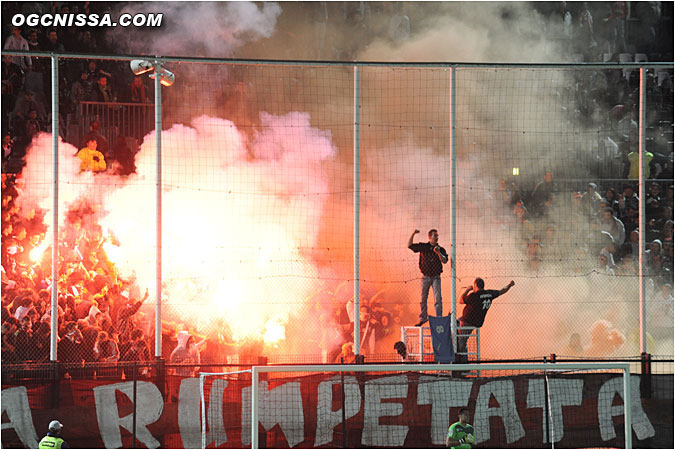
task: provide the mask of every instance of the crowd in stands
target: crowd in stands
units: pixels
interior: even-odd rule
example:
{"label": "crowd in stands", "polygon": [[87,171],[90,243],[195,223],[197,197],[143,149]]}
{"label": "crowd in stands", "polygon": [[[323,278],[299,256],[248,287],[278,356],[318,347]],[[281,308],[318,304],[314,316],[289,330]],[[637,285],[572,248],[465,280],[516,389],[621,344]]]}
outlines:
{"label": "crowd in stands", "polygon": [[[511,211],[530,270],[539,271],[547,262],[564,260],[583,261],[597,259],[595,270],[609,276],[636,276],[639,201],[645,202],[646,268],[655,292],[672,293],[673,267],[673,95],[672,72],[651,73],[648,83],[648,187],[644,200],[637,197],[637,74],[618,71],[595,71],[577,85],[578,109],[572,112],[581,120],[605,131],[598,141],[598,166],[589,169],[600,174],[608,161],[620,162],[583,186],[558,185],[553,169],[543,174],[543,180],[531,187],[519,185],[516,180],[502,180],[493,193]],[[2,64],[2,362],[49,361],[51,308],[51,248],[46,244],[45,210],[22,210],[17,201],[22,189],[21,171],[26,147],[37,133],[50,130],[50,61],[44,58],[4,56]],[[124,279],[106,256],[105,245],[113,240],[93,219],[86,203],[72,208],[60,233],[58,296],[58,360],[64,363],[150,361],[154,329],[140,309],[146,298],[132,279]],[[586,61],[619,60],[621,54],[644,55],[650,60],[672,61],[672,5],[666,2],[558,3],[536,5],[549,27],[557,21],[556,32],[569,41],[569,51]],[[124,62],[65,60],[59,68],[61,134],[77,147],[82,170],[133,172],[133,153],[122,136],[111,145],[102,134],[100,121],[91,121],[88,134],[70,135],[67,124],[81,122],[78,106],[82,101],[147,103],[152,94],[142,78],[133,76]],[[4,49],[82,53],[116,53],[103,38],[104,28],[44,28],[39,26],[3,29]],[[332,2],[318,2],[306,6],[317,25],[340,20],[359,30],[389,14],[391,39],[404,40],[415,30],[415,11],[407,6],[362,2],[340,2],[337,20]],[[389,335],[401,324],[402,308],[383,304],[377,295],[363,297],[360,316],[362,342],[368,352],[374,351],[376,341]],[[9,17],[18,12],[105,13],[111,8],[104,2],[2,2],[2,16]],[[171,362],[198,364],[203,341],[180,327],[167,327],[165,342],[172,346],[162,351]],[[352,339],[353,305],[348,302],[330,312],[330,321],[339,324],[340,339],[346,343],[330,354],[329,360],[349,362],[353,357]],[[575,258],[560,243],[567,224],[589,224]],[[317,57],[349,59],[355,48],[333,49],[327,53],[320,46]],[[562,206],[569,215],[565,223],[555,221],[553,211]],[[670,46],[662,43],[670,32]]]}
{"label": "crowd in stands", "polygon": [[[537,18],[525,25],[514,18],[515,9],[506,4],[496,21],[501,20],[515,33],[526,38],[546,36],[549,41],[559,44],[561,49],[550,49],[556,52],[561,50],[578,62],[615,61],[625,60],[627,54],[631,54],[631,62],[637,55],[645,55],[652,61],[671,61],[665,55],[672,53],[673,5],[666,2],[580,2],[530,2],[528,6],[532,7],[538,14]],[[347,61],[357,59],[358,53],[375,41],[385,39],[397,43],[409,40],[429,26],[429,15],[437,12],[432,7],[428,9],[416,2],[301,2],[295,7],[303,9],[302,14],[312,19],[315,31],[311,58]],[[339,39],[332,39],[331,30],[341,30]],[[452,15],[452,7],[448,6],[448,14]],[[485,30],[489,38],[493,30]]]}
{"label": "crowd in stands", "polygon": [[[108,259],[102,245],[106,242],[100,227],[90,222],[88,207],[84,204],[81,210],[71,209],[60,237],[58,315],[59,333],[58,360],[65,363],[134,361],[148,361],[150,357],[145,333],[139,325],[138,311],[149,294],[139,299],[134,296],[134,282],[119,277],[114,265]],[[2,200],[2,362],[48,361],[50,344],[49,340],[51,316],[50,248],[44,245],[45,231],[44,212],[34,210],[24,214],[16,204],[21,191],[21,182],[10,183],[8,177],[3,173]]]}
{"label": "crowd in stands", "polygon": [[[639,199],[636,192],[636,181],[605,180],[603,188],[592,182],[587,183],[585,191],[561,189],[553,179],[551,172],[546,172],[545,181],[536,185],[533,191],[522,190],[514,181],[510,185],[504,180],[500,180],[499,195],[505,206],[512,211],[513,219],[508,225],[515,225],[516,234],[522,245],[523,254],[527,256],[529,269],[536,271],[544,270],[548,264],[560,266],[561,262],[568,261],[574,264],[599,258],[601,265],[579,268],[582,274],[597,269],[609,275],[637,275],[639,221],[638,217]],[[654,180],[650,182],[645,201],[645,259],[647,275],[659,290],[664,283],[673,283],[673,183],[672,178],[661,181]],[[570,248],[576,248],[578,255],[570,258]],[[617,182],[622,186],[617,195]],[[539,196],[541,189],[546,190],[546,194]]]}
{"label": "crowd in stands", "polygon": [[[147,289],[142,297],[135,280],[123,278],[106,254],[106,244],[114,242],[114,237],[106,234],[93,218],[93,208],[84,200],[68,211],[65,226],[60,229],[59,243],[58,316],[58,361],[65,364],[63,370],[66,377],[120,376],[122,372],[86,368],[84,363],[100,363],[111,364],[135,361],[141,363],[152,361],[154,333],[151,319],[140,309],[148,297]],[[49,362],[50,351],[51,298],[51,246],[45,245],[44,211],[33,210],[24,213],[16,203],[22,189],[22,179],[13,180],[6,174],[2,174],[2,363]],[[199,351],[206,341],[195,342],[197,334],[184,329],[183,325],[166,322],[163,331],[164,352],[171,363],[194,365],[183,369],[177,369],[176,374],[193,373],[200,361]]]}
{"label": "crowd in stands", "polygon": [[[23,165],[26,148],[37,132],[51,130],[51,112],[49,107],[51,95],[51,59],[43,57],[4,56],[2,62],[2,100],[3,172],[19,172]],[[91,123],[82,124],[80,102],[112,102],[149,103],[152,87],[146,88],[143,78],[134,76],[128,69],[128,63],[121,61],[89,61],[82,59],[61,59],[59,63],[59,111],[60,135],[68,142],[82,149],[80,130]],[[2,29],[3,48],[9,50],[27,50],[33,52],[100,53],[113,53],[117,50],[106,43],[104,27],[90,28],[77,26],[48,28],[38,25],[34,27],[11,27]],[[111,12],[109,4],[95,2],[2,2],[3,17],[11,17],[17,13],[103,14]],[[119,173],[129,173],[134,171],[124,135],[119,137],[115,133],[115,141],[108,154],[106,149],[100,150],[104,155],[119,162]],[[123,154],[119,155],[113,152],[119,145]],[[102,124],[112,129],[115,123]],[[7,27],[10,21],[4,21],[3,26]]]}
{"label": "crowd in stands", "polygon": [[[373,292],[362,287],[360,291],[359,319],[360,327],[360,336],[363,352],[369,354],[376,353],[376,344],[387,337],[398,336],[401,325],[405,325],[404,318],[404,308],[400,303],[389,297],[386,289]],[[340,363],[342,357],[347,362],[354,362],[353,344],[354,314],[353,286],[349,283],[343,283],[335,289],[330,306],[324,314],[333,314],[331,321],[326,317],[322,317],[323,323],[333,323],[338,324],[334,332],[338,334],[337,339],[343,343],[340,347],[333,349],[328,353],[327,362],[333,362]],[[319,343],[321,347],[324,347],[323,343]]]}

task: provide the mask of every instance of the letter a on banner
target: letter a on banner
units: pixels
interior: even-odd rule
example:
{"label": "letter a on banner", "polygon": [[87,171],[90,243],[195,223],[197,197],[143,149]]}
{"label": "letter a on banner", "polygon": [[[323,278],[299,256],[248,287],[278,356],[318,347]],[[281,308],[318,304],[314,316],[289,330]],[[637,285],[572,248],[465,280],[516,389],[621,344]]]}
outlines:
{"label": "letter a on banner", "polygon": [[7,415],[8,422],[3,422],[1,426],[1,430],[13,429],[16,433],[23,444],[28,448],[37,448],[38,442],[38,437],[35,430],[32,418],[31,410],[29,405],[27,389],[25,385],[13,388],[3,389],[1,395],[2,415]]}
{"label": "letter a on banner", "polygon": [[432,344],[434,354],[435,362],[442,363],[451,363],[455,361],[454,349],[452,344],[451,321],[451,316],[445,316],[439,317],[429,316],[429,325],[431,330]]}

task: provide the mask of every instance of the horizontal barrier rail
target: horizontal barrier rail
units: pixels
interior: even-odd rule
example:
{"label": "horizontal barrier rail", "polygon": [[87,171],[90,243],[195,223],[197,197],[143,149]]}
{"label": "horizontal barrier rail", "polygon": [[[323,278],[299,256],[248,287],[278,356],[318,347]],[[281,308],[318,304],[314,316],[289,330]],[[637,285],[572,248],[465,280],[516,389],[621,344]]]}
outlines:
{"label": "horizontal barrier rail", "polygon": [[466,68],[540,68],[601,69],[662,68],[666,69],[675,67],[672,62],[591,63],[494,63],[440,62],[387,62],[365,61],[332,61],[298,60],[248,59],[222,58],[213,58],[178,56],[169,57],[163,56],[133,55],[112,55],[16,51],[3,50],[2,55],[41,57],[48,57],[55,56],[61,58],[113,60],[158,60],[162,62],[175,62],[218,64],[286,65],[291,66],[304,65],[308,66],[383,67],[436,67],[441,68],[445,67]]}

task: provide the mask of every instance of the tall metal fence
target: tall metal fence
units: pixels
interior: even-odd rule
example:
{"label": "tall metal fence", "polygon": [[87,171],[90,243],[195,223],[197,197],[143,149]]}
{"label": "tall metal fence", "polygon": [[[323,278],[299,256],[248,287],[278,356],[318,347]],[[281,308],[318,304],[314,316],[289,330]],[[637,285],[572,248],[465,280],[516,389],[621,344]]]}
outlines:
{"label": "tall metal fence", "polygon": [[[82,55],[49,55],[55,64],[51,74],[51,131],[47,126],[27,142],[12,214],[2,221],[14,226],[3,237],[3,265],[11,289],[3,289],[9,314],[18,320],[7,325],[13,352],[3,351],[3,363],[46,359],[20,350],[39,335],[51,337],[49,359],[69,362],[161,358],[173,363],[236,363],[238,358],[262,356],[282,361],[325,362],[392,355],[402,327],[419,322],[421,278],[417,255],[407,248],[408,241],[426,242],[429,229],[437,229],[451,260],[441,272],[442,311],[435,310],[433,289],[429,296],[428,313],[462,317],[461,295],[477,276],[485,280],[486,288],[500,290],[513,279],[516,286],[491,304],[481,331],[481,354],[488,359],[537,357],[554,353],[565,356],[612,357],[673,354],[672,245],[672,63],[528,65],[330,63],[158,58],[149,62],[160,76],[153,80],[129,70],[130,57],[86,56],[111,75],[115,99],[126,100],[133,83],[144,86],[145,103],[82,101],[69,109],[59,91],[71,92]],[[163,69],[176,74],[173,86],[161,87]],[[84,148],[92,137],[99,149]],[[25,316],[33,329],[21,331]],[[108,152],[96,155],[105,140]],[[58,277],[58,289],[46,289]]]}

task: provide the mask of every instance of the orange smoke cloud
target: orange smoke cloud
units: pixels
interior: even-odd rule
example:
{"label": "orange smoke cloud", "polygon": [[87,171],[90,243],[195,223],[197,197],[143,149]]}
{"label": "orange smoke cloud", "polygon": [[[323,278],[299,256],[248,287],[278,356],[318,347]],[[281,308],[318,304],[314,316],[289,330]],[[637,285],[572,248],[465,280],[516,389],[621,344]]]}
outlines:
{"label": "orange smoke cloud", "polygon": [[[204,116],[194,119],[190,126],[176,125],[162,133],[163,186],[162,209],[162,246],[163,310],[167,318],[183,322],[207,333],[217,323],[227,322],[231,339],[263,338],[267,343],[278,343],[286,338],[285,328],[291,318],[321,288],[317,283],[318,271],[305,249],[315,247],[328,185],[320,175],[321,163],[334,157],[336,152],[329,133],[310,127],[308,114],[291,113],[284,116],[261,114],[262,130],[247,139],[231,121]],[[59,197],[61,216],[75,200],[84,197],[97,207],[100,217],[99,224],[117,238],[102,245],[123,276],[135,276],[139,284],[153,290],[155,277],[156,183],[155,134],[146,136],[136,160],[137,173],[126,179],[104,174],[80,173],[75,148],[65,143],[60,144],[60,174]],[[23,199],[48,210],[50,222],[52,194],[51,185],[44,181],[51,167],[51,140],[43,133],[30,150],[24,175],[27,191]]]}

